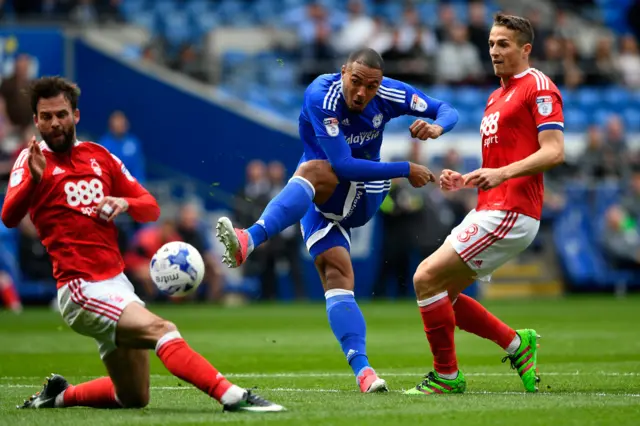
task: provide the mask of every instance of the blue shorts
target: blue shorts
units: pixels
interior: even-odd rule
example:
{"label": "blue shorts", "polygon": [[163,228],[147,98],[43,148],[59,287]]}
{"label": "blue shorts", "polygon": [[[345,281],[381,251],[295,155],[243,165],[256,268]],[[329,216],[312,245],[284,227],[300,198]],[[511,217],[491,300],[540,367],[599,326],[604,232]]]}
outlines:
{"label": "blue shorts", "polygon": [[351,229],[363,226],[368,223],[378,210],[390,189],[392,183],[387,179],[386,181],[359,182],[340,182],[329,200],[320,206],[313,204],[301,220],[302,235],[306,246],[313,259],[322,253],[334,247],[343,247],[350,251],[350,243]]}

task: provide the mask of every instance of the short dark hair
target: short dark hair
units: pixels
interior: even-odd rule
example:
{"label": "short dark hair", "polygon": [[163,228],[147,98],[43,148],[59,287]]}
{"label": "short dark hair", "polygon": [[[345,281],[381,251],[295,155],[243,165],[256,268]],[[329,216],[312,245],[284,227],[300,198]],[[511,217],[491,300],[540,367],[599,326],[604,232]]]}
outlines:
{"label": "short dark hair", "polygon": [[370,68],[377,69],[383,71],[384,69],[384,62],[381,56],[378,52],[373,49],[369,48],[361,48],[352,52],[348,57],[347,64],[352,64],[350,63],[356,62],[366,66]]}
{"label": "short dark hair", "polygon": [[534,38],[534,31],[530,21],[523,17],[505,14],[499,11],[494,17],[493,26],[502,26],[516,32],[516,37],[519,44],[521,46],[525,44],[533,44]]}
{"label": "short dark hair", "polygon": [[28,90],[30,98],[30,102],[33,113],[37,115],[37,106],[40,99],[49,99],[63,94],[64,96],[69,102],[73,111],[77,109],[78,100],[81,92],[78,86],[74,83],[66,79],[59,76],[46,76],[37,79],[32,82]]}

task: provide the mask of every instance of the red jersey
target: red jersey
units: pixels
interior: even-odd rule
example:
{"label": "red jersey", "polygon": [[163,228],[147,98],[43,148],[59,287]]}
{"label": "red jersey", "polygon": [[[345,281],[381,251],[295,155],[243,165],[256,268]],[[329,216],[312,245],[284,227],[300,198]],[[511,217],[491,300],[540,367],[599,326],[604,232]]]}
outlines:
{"label": "red jersey", "polygon": [[129,204],[128,212],[134,220],[141,222],[154,221],[159,217],[160,210],[154,197],[135,180],[119,159],[103,147],[91,142],[76,142],[70,152],[61,154],[52,152],[42,141],[40,147],[46,159],[46,165],[41,182],[32,181],[28,164],[28,149],[23,150],[18,157],[11,173],[8,189],[2,211],[2,219],[7,227],[16,227],[28,212],[52,260],[55,278],[59,288],[67,282],[76,279],[99,281],[114,277],[124,270],[124,262],[118,248],[116,226],[99,217],[96,207],[106,196],[123,197]]}
{"label": "red jersey", "polygon": [[[508,84],[493,92],[489,98],[481,124],[482,152],[482,168],[500,168],[523,159],[536,152],[540,147],[538,140],[538,132],[551,129],[564,130],[563,105],[561,94],[555,84],[543,73],[530,67],[524,72],[509,79]],[[506,180],[501,185],[486,191],[479,191],[476,210],[504,210],[517,212],[540,220],[542,211],[544,187],[543,182],[543,173]]]}

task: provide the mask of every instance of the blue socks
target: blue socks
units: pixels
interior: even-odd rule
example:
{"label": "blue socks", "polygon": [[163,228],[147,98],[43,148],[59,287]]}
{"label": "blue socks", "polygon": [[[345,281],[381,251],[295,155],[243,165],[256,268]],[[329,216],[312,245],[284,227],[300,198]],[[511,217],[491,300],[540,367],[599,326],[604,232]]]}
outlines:
{"label": "blue socks", "polygon": [[249,245],[252,249],[257,247],[268,239],[278,234],[287,228],[299,222],[306,213],[309,207],[312,203],[315,195],[315,190],[309,181],[299,176],[293,176],[279,194],[269,202],[258,222],[247,229],[250,237]]}
{"label": "blue socks", "polygon": [[325,292],[327,314],[330,326],[356,376],[364,367],[370,367],[366,351],[366,326],[364,318],[357,303],[356,302],[352,291],[336,289]]}

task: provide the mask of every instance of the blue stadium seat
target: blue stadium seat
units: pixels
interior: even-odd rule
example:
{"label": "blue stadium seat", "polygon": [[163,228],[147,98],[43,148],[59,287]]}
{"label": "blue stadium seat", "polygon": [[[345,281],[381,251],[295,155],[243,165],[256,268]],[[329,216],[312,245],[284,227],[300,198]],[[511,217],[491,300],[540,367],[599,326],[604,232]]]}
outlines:
{"label": "blue stadium seat", "polygon": [[640,109],[636,108],[627,108],[623,110],[622,114],[627,130],[631,132],[640,132]]}
{"label": "blue stadium seat", "polygon": [[601,94],[599,90],[595,88],[586,87],[578,90],[576,96],[576,100],[578,103],[580,108],[592,108],[601,105]]}
{"label": "blue stadium seat", "polygon": [[127,0],[120,3],[119,10],[122,15],[126,20],[130,21],[134,19],[135,15],[148,9],[148,5],[146,4],[145,0]]}
{"label": "blue stadium seat", "polygon": [[178,47],[184,43],[195,41],[196,35],[191,25],[189,25],[189,16],[184,12],[174,11],[162,17],[162,26],[164,35],[167,41],[172,48]]}
{"label": "blue stadium seat", "polygon": [[420,17],[421,22],[433,28],[437,25],[438,21],[438,5],[434,2],[420,2],[417,6],[418,13]]}
{"label": "blue stadium seat", "polygon": [[190,20],[194,22],[195,30],[199,35],[203,35],[207,33],[212,30],[219,25],[219,20],[215,12],[209,11],[205,11],[200,13],[196,14],[189,12],[190,16]]}
{"label": "blue stadium seat", "polygon": [[623,87],[612,86],[603,90],[602,97],[605,103],[609,108],[616,109],[624,108],[628,104],[630,99],[630,95],[629,90]]}
{"label": "blue stadium seat", "polygon": [[460,105],[467,108],[471,108],[484,107],[486,102],[486,98],[481,90],[473,87],[462,87],[456,90],[455,100],[456,105]]}
{"label": "blue stadium seat", "polygon": [[136,13],[131,16],[130,22],[135,25],[143,28],[153,34],[157,34],[159,31],[159,27],[158,23],[157,16],[153,11],[148,10],[144,10]]}
{"label": "blue stadium seat", "polygon": [[587,128],[590,123],[588,115],[582,110],[577,108],[567,108],[564,112],[565,130],[573,132],[574,131],[582,131]]}

